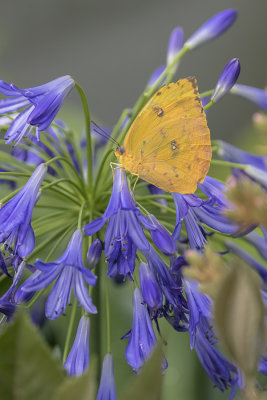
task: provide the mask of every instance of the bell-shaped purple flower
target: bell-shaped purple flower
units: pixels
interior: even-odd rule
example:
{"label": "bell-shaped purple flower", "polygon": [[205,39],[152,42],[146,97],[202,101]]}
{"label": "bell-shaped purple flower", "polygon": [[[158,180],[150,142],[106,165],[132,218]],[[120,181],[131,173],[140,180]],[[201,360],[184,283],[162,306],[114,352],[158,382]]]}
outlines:
{"label": "bell-shaped purple flower", "polygon": [[231,90],[231,93],[245,98],[255,104],[259,107],[265,110],[267,110],[267,91],[262,89],[257,88],[245,85],[237,84],[235,84]]}
{"label": "bell-shaped purple flower", "polygon": [[69,375],[73,375],[78,376],[84,373],[88,369],[89,365],[89,343],[90,325],[90,321],[89,317],[85,315],[81,317],[74,342],[70,352],[64,364],[64,366],[67,371]]}
{"label": "bell-shaped purple flower", "polygon": [[233,86],[236,82],[239,76],[240,72],[240,63],[238,58],[234,58],[226,65],[218,81],[214,91],[211,97],[211,101],[216,102],[222,98]]}
{"label": "bell-shaped purple flower", "polygon": [[89,313],[97,313],[97,309],[93,304],[87,288],[85,282],[90,286],[94,286],[97,278],[94,274],[83,266],[82,255],[82,247],[83,239],[81,230],[76,230],[73,234],[66,250],[57,261],[47,263],[37,260],[35,266],[37,270],[32,277],[25,281],[21,287],[22,291],[29,292],[44,289],[52,283],[56,278],[56,281],[46,301],[46,318],[55,319],[65,312],[66,307],[70,300],[72,289],[74,289],[74,295],[84,309]]}
{"label": "bell-shaped purple flower", "polygon": [[153,271],[147,263],[141,262],[139,268],[140,285],[142,294],[144,299],[146,303],[150,309],[155,311],[161,308],[163,304],[163,298],[161,290],[156,279]]}
{"label": "bell-shaped purple flower", "polygon": [[95,239],[89,248],[87,255],[86,265],[89,270],[93,270],[99,261],[100,260],[103,248],[103,245],[100,239]]}
{"label": "bell-shaped purple flower", "polygon": [[229,234],[233,234],[238,231],[238,227],[230,221],[227,218],[224,213],[227,202],[224,193],[224,187],[214,179],[206,177],[203,183],[200,187],[207,196],[208,194],[208,199],[205,201],[194,195],[182,195],[178,193],[172,193],[176,209],[176,224],[173,236],[176,239],[181,239],[180,234],[183,222],[185,225],[190,246],[192,249],[200,249],[204,247],[206,242],[206,232],[201,223],[203,223],[219,232]]}
{"label": "bell-shaped purple flower", "polygon": [[217,341],[214,334],[210,324],[208,320],[202,316],[200,316],[200,321],[196,328],[195,343],[194,347],[200,361],[203,367],[211,379],[218,388],[222,391],[226,390],[236,384],[236,378],[237,370],[218,350],[215,345]]}
{"label": "bell-shaped purple flower", "polygon": [[100,384],[96,400],[117,400],[116,390],[115,387],[114,370],[113,359],[111,354],[106,354],[103,361],[101,378],[100,383]]}
{"label": "bell-shaped purple flower", "polygon": [[227,9],[215,15],[208,20],[185,42],[184,46],[190,49],[194,49],[219,36],[229,28],[233,24],[237,17],[237,11],[234,9]]}
{"label": "bell-shaped purple flower", "polygon": [[112,194],[108,205],[102,217],[93,221],[84,227],[84,231],[86,235],[90,236],[98,231],[108,222],[105,237],[105,254],[108,264],[108,268],[107,275],[113,277],[118,275],[128,276],[131,280],[135,265],[136,249],[138,249],[143,252],[149,250],[150,246],[141,226],[140,222],[150,230],[151,236],[155,243],[162,251],[166,251],[169,255],[174,249],[174,244],[170,234],[166,230],[154,217],[149,218],[142,215],[136,205],[133,197],[129,190],[126,175],[124,169],[115,169],[114,181]]}
{"label": "bell-shaped purple flower", "polygon": [[17,117],[12,122],[7,130],[5,138],[8,144],[14,141],[19,141],[25,136],[29,134],[33,126],[35,126],[37,130],[37,137],[39,140],[39,132],[48,128],[54,119],[65,99],[74,86],[74,81],[68,74],[43,85],[27,89],[19,89],[13,84],[9,84],[3,81],[0,81],[0,93],[8,97],[7,98],[0,100],[0,113],[5,114],[16,111],[21,111]]}
{"label": "bell-shaped purple flower", "polygon": [[[163,195],[166,193],[163,190],[151,184],[148,184],[147,187],[150,193],[154,195]],[[156,198],[154,201],[158,203],[164,205],[162,206],[167,206],[167,202],[166,199],[162,198],[163,199]]]}
{"label": "bell-shaped purple flower", "polygon": [[37,199],[39,189],[47,171],[47,166],[44,164],[40,164],[36,169],[31,177],[22,189],[0,209],[0,242],[4,243],[7,247],[14,246],[14,253],[23,258],[27,257],[32,251],[34,247],[35,239],[33,230],[31,226],[31,220],[33,209]]}
{"label": "bell-shaped purple flower", "polygon": [[196,339],[196,335],[197,327],[200,322],[201,316],[211,319],[212,315],[212,303],[210,298],[206,295],[198,290],[199,283],[186,278],[183,278],[184,288],[187,300],[189,315],[189,323],[190,345],[191,349],[193,349],[195,345]]}
{"label": "bell-shaped purple flower", "polygon": [[181,27],[177,27],[175,28],[174,28],[170,36],[168,45],[167,56],[167,65],[171,64],[183,46],[184,33],[182,28]]}
{"label": "bell-shaped purple flower", "polygon": [[149,314],[144,302],[140,289],[136,288],[133,295],[133,316],[132,329],[129,335],[129,341],[125,353],[126,359],[129,365],[137,372],[138,372],[144,363],[150,356],[156,344],[156,337],[152,325]]}

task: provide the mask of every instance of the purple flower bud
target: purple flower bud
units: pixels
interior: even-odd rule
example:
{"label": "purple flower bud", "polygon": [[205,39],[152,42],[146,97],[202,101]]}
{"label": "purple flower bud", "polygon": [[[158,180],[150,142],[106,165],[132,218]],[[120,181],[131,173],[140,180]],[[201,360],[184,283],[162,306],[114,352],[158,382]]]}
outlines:
{"label": "purple flower bud", "polygon": [[147,263],[141,262],[139,267],[139,271],[140,283],[142,294],[145,301],[149,308],[153,310],[156,310],[162,307],[163,298],[162,293],[159,286],[157,282],[153,271],[152,271]]}
{"label": "purple flower bud", "polygon": [[231,93],[234,94],[241,96],[249,100],[254,103],[261,108],[265,110],[267,110],[267,93],[265,90],[249,86],[237,84],[231,89]]}
{"label": "purple flower bud", "polygon": [[[146,88],[148,89],[153,87],[162,73],[163,73],[166,67],[167,66],[163,65],[161,66],[160,66],[154,70],[149,79]],[[159,84],[157,87],[159,87],[163,85],[165,81],[166,78],[164,78]]]}
{"label": "purple flower bud", "polygon": [[154,215],[150,214],[146,217],[140,214],[139,219],[145,228],[150,230],[151,237],[156,246],[166,255],[170,255],[174,254],[176,249],[174,240],[167,230],[162,226]]}
{"label": "purple flower bud", "polygon": [[236,82],[239,76],[240,72],[240,63],[238,58],[234,58],[226,65],[218,81],[214,91],[211,97],[211,101],[216,102],[222,98],[233,86]]}
{"label": "purple flower bud", "polygon": [[114,374],[114,370],[113,359],[111,354],[106,354],[103,363],[100,384],[97,396],[97,400],[115,400],[117,399],[115,386]]}
{"label": "purple flower bud", "polygon": [[82,316],[80,320],[75,339],[71,350],[64,365],[64,366],[67,371],[69,375],[74,375],[78,376],[84,373],[87,369],[89,365],[89,343],[90,323],[90,319],[86,316]]}
{"label": "purple flower bud", "polygon": [[171,33],[168,45],[167,58],[167,65],[171,64],[181,49],[183,45],[184,33],[182,28],[180,27],[176,27]]}
{"label": "purple flower bud", "polygon": [[86,265],[88,269],[92,270],[97,264],[99,262],[101,255],[103,247],[102,243],[100,239],[95,239],[89,248],[87,255]]}
{"label": "purple flower bud", "polygon": [[208,41],[213,39],[219,36],[231,26],[234,22],[237,17],[237,11],[234,9],[227,9],[215,15],[208,20],[185,42],[184,46],[192,50],[202,45]]}

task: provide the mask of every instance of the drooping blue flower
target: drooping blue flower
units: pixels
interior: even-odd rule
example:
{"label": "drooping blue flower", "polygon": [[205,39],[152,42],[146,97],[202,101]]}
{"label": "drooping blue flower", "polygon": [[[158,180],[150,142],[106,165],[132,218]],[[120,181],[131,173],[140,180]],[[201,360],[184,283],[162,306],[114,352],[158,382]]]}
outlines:
{"label": "drooping blue flower", "polygon": [[233,86],[236,82],[239,76],[240,72],[240,63],[238,58],[234,58],[226,65],[217,83],[213,93],[211,97],[211,101],[216,102],[222,98]]}
{"label": "drooping blue flower", "polygon": [[154,273],[150,266],[147,263],[141,262],[139,266],[140,287],[144,300],[151,310],[156,310],[161,308],[163,303],[163,298],[162,293],[159,286]]}
{"label": "drooping blue flower", "polygon": [[16,111],[20,111],[19,115],[13,120],[5,135],[6,142],[10,143],[14,141],[18,142],[25,136],[29,134],[34,125],[36,128],[37,137],[39,140],[39,132],[48,128],[54,119],[65,99],[74,86],[74,81],[68,74],[43,85],[27,89],[19,89],[13,84],[9,84],[3,81],[0,81],[0,93],[8,97],[7,98],[0,100],[0,113],[5,114]]}
{"label": "drooping blue flower", "polygon": [[111,354],[106,354],[103,361],[101,377],[100,384],[96,400],[117,400],[116,390],[115,386],[114,371],[113,359]]}
{"label": "drooping blue flower", "polygon": [[223,356],[215,346],[217,341],[215,337],[211,326],[208,320],[204,317],[200,315],[200,320],[196,328],[195,343],[194,348],[203,367],[211,379],[218,388],[222,391],[226,390],[236,384],[236,379],[237,371],[235,367]]}
{"label": "drooping blue flower", "polygon": [[160,288],[165,297],[166,301],[173,307],[177,308],[179,310],[183,310],[183,302],[182,289],[181,285],[176,283],[170,271],[154,249],[150,245],[149,251],[145,251],[144,254],[147,260],[149,266],[152,271],[153,270]]}
{"label": "drooping blue flower", "polygon": [[74,342],[70,352],[64,364],[64,366],[67,371],[69,375],[73,375],[78,376],[84,373],[88,369],[89,365],[89,343],[90,325],[90,321],[89,317],[85,315],[81,317]]}
{"label": "drooping blue flower", "polygon": [[182,28],[181,27],[178,27],[174,28],[170,36],[168,45],[167,56],[167,65],[171,64],[172,63],[174,59],[180,51],[183,45],[184,33]]}
{"label": "drooping blue flower", "polygon": [[31,220],[33,209],[37,199],[39,189],[47,171],[47,166],[44,164],[40,164],[36,169],[31,177],[22,189],[0,209],[0,243],[4,243],[7,247],[14,246],[13,252],[22,258],[27,257],[33,250],[35,241],[34,234],[31,224]]}
{"label": "drooping blue flower", "polygon": [[109,203],[102,217],[93,221],[84,227],[84,231],[86,235],[90,236],[98,231],[108,222],[105,237],[105,254],[108,264],[108,276],[114,277],[118,275],[128,276],[131,280],[135,265],[136,251],[138,249],[143,252],[148,251],[150,246],[142,228],[141,223],[150,230],[151,236],[157,246],[163,251],[169,252],[174,249],[173,239],[163,226],[153,217],[146,217],[142,215],[136,205],[133,197],[129,190],[125,171],[121,169],[115,169],[113,188]]}
{"label": "drooping blue flower", "polygon": [[43,289],[50,285],[56,279],[55,283],[51,290],[46,302],[46,318],[55,319],[65,312],[66,307],[70,300],[72,289],[74,289],[74,295],[84,309],[89,313],[97,313],[97,309],[93,304],[87,288],[85,282],[90,286],[94,286],[97,278],[94,274],[83,266],[82,255],[82,250],[83,238],[82,233],[79,229],[74,232],[71,238],[67,248],[60,258],[56,261],[47,263],[37,260],[35,266],[37,270],[32,277],[27,280],[22,284],[21,289],[26,292],[30,292]]}
{"label": "drooping blue flower", "polygon": [[250,101],[254,103],[259,107],[265,110],[267,110],[267,94],[266,90],[261,89],[245,85],[237,84],[235,84],[231,90],[231,93],[245,98]]}
{"label": "drooping blue flower", "polygon": [[132,367],[134,371],[138,372],[144,363],[150,356],[156,344],[156,337],[153,329],[151,320],[143,299],[140,289],[136,288],[133,295],[133,318],[132,327],[131,331],[129,335],[129,341],[125,352],[126,360],[131,367]]}
{"label": "drooping blue flower", "polygon": [[218,145],[218,154],[222,159],[226,161],[250,165],[260,170],[267,172],[267,156],[258,156],[242,150],[228,143],[221,140],[215,141]]}
{"label": "drooping blue flower", "polygon": [[88,250],[87,256],[86,265],[89,270],[91,270],[96,266],[99,261],[100,260],[103,248],[103,245],[100,239],[95,239],[91,245]]}
{"label": "drooping blue flower", "polygon": [[[7,318],[7,320],[10,320],[14,314],[16,310],[16,304],[9,301],[4,300],[0,299],[0,314],[4,314]],[[0,321],[1,323],[1,319]]]}
{"label": "drooping blue flower", "polygon": [[226,187],[210,177],[206,177],[203,183],[199,184],[199,188],[207,195],[207,200],[203,200],[194,194],[190,195],[182,195],[178,193],[172,193],[176,209],[176,224],[173,236],[176,239],[181,239],[181,231],[182,225],[184,222],[190,247],[194,249],[200,249],[205,246],[207,233],[202,225],[202,223],[219,232],[229,234],[235,234],[238,230],[238,226],[231,222],[225,215],[225,209],[229,204],[226,199],[224,192]]}
{"label": "drooping blue flower", "polygon": [[234,9],[227,9],[215,15],[208,20],[185,42],[184,46],[190,49],[194,49],[219,36],[229,28],[233,24],[237,17],[237,11]]}

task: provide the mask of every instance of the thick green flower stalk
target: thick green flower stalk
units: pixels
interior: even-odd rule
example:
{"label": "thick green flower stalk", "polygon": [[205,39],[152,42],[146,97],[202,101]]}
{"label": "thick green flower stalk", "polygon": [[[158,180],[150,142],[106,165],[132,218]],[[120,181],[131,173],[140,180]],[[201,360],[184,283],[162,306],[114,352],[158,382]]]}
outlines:
{"label": "thick green flower stalk", "polygon": [[[129,294],[133,299],[132,326],[124,336],[127,341],[125,356],[127,363],[139,374],[159,342],[167,342],[160,330],[165,320],[176,332],[189,332],[190,347],[195,350],[204,369],[217,388],[222,391],[229,389],[232,399],[239,389],[247,396],[256,395],[256,372],[267,375],[267,360],[264,354],[265,336],[264,311],[266,307],[267,259],[267,156],[253,155],[220,140],[211,142],[212,156],[210,171],[194,193],[166,192],[143,180],[138,180],[119,166],[114,151],[122,146],[130,127],[146,103],[161,86],[176,80],[178,68],[184,56],[225,32],[236,19],[237,12],[231,8],[214,16],[203,25],[183,44],[183,29],[175,28],[171,35],[165,64],[155,70],[135,105],[130,109],[124,109],[112,131],[92,122],[86,96],[80,85],[70,76],[63,76],[41,86],[24,90],[0,80],[1,147],[0,156],[0,279],[8,288],[0,294],[0,310],[3,322],[12,320],[17,309],[24,307],[34,310],[34,318],[55,320],[68,314],[68,324],[62,356],[62,364],[69,375],[82,375],[89,367],[92,353],[97,355],[99,367],[103,364],[97,399],[117,399],[113,372],[116,367],[112,355],[109,287],[112,281],[122,284],[128,283]],[[263,109],[267,110],[267,94],[262,90],[236,83],[240,72],[240,61],[234,57],[225,67],[213,89],[200,93],[202,113],[216,105],[224,95],[233,94],[245,97]],[[80,132],[71,132],[64,122],[55,119],[67,95],[76,88],[80,96],[84,115],[85,135],[80,142]],[[169,364],[162,354],[161,369],[166,370]],[[40,300],[45,304],[45,309],[35,313]],[[106,319],[106,331],[100,328],[102,319]],[[223,353],[219,344],[220,339],[228,352]],[[246,249],[247,242],[254,249],[250,254]],[[246,314],[243,304],[249,304],[250,308]],[[242,324],[248,324],[251,329],[241,329]],[[93,342],[89,350],[89,338],[92,334]],[[99,290],[104,281],[106,291]],[[107,347],[102,347],[104,337]],[[225,329],[230,324],[233,329]]]}

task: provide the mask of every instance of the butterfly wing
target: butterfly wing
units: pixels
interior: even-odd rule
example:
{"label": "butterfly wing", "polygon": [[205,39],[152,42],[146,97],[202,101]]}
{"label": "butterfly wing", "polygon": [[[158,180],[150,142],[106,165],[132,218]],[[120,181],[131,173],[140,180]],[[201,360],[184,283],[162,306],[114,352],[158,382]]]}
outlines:
{"label": "butterfly wing", "polygon": [[120,160],[125,169],[132,173],[162,189],[169,192],[192,193],[196,190],[197,184],[203,181],[209,169],[211,156],[210,134],[198,91],[197,83],[195,78],[186,78],[174,83],[164,86],[157,91],[140,112],[131,127],[126,137],[124,145],[126,154]]}

